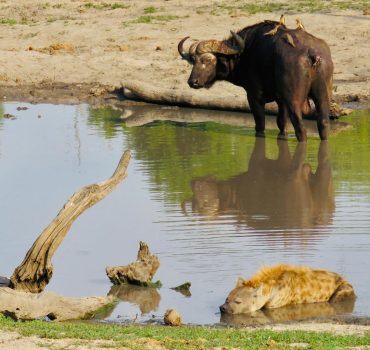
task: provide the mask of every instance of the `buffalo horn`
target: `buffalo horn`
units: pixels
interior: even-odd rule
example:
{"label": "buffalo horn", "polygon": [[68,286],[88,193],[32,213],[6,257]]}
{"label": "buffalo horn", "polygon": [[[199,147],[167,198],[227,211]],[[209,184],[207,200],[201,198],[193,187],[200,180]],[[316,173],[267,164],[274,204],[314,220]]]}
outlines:
{"label": "buffalo horn", "polygon": [[232,30],[231,33],[233,37],[236,41],[239,47],[239,51],[240,53],[243,52],[243,51],[245,47],[245,43],[242,37],[234,32]]}
{"label": "buffalo horn", "polygon": [[178,47],[178,51],[182,58],[187,59],[185,60],[189,60],[189,53],[185,51],[183,45],[185,41],[190,37],[188,36],[185,37],[179,42]]}
{"label": "buffalo horn", "polygon": [[244,49],[244,42],[242,38],[238,35],[232,32],[234,37],[237,42],[238,46],[237,48],[233,47],[232,47],[225,41],[209,40],[200,42],[196,48],[196,52],[200,54],[204,53],[208,53],[228,55],[235,55],[241,53]]}

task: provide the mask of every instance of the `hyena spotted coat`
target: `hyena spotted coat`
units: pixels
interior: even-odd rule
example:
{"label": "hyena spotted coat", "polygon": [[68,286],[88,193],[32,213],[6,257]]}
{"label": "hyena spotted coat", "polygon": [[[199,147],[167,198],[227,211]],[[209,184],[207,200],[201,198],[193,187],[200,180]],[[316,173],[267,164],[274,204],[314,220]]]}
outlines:
{"label": "hyena spotted coat", "polygon": [[291,304],[313,303],[320,302],[333,302],[355,297],[353,287],[343,278],[339,275],[330,271],[299,266],[281,265],[263,268],[250,279],[246,280],[239,279],[235,288],[230,292],[224,304],[220,306],[221,312],[232,314],[249,313],[264,308],[276,308]]}

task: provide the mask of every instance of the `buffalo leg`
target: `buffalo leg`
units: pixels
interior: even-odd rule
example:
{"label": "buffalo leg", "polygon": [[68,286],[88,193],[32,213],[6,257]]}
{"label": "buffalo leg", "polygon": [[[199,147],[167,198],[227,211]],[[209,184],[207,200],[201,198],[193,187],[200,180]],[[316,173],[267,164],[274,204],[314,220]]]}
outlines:
{"label": "buffalo leg", "polygon": [[287,129],[287,122],[289,117],[289,113],[286,105],[282,102],[278,102],[278,108],[277,123],[279,130],[278,139],[285,140],[287,140],[288,136]]}
{"label": "buffalo leg", "polygon": [[255,126],[256,136],[260,137],[264,137],[265,135],[265,112],[264,107],[265,103],[255,98],[248,95],[248,100],[255,122]]}
{"label": "buffalo leg", "polygon": [[330,112],[329,99],[327,98],[320,98],[316,99],[314,95],[313,98],[315,104],[317,115],[317,126],[319,134],[321,140],[327,140],[329,135],[330,126],[329,113]]}
{"label": "buffalo leg", "polygon": [[297,139],[299,142],[303,142],[307,140],[306,130],[303,124],[302,118],[302,114],[301,105],[297,103],[294,103],[289,106],[289,113],[290,119],[293,125]]}

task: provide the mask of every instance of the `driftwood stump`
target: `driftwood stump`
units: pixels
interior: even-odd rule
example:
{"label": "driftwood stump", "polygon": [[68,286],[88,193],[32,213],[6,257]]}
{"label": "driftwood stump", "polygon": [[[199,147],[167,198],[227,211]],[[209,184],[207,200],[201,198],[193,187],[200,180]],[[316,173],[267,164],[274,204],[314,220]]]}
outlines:
{"label": "driftwood stump", "polygon": [[66,203],[51,223],[47,226],[34,243],[27,253],[22,263],[15,270],[11,278],[10,288],[20,291],[25,291],[33,293],[40,293],[46,286],[52,277],[53,269],[51,260],[55,252],[65,237],[72,224],[79,215],[109,194],[127,175],[127,169],[130,158],[130,151],[126,151],[122,156],[118,165],[111,178],[102,182],[84,187],[74,194]]}
{"label": "driftwood stump", "polygon": [[116,285],[121,284],[127,283],[137,285],[151,287],[161,287],[161,281],[152,282],[153,277],[160,265],[159,259],[154,255],[150,254],[148,245],[144,242],[140,240],[140,245],[136,261],[128,265],[124,266],[111,267],[107,267],[106,270],[107,275],[112,283]]}

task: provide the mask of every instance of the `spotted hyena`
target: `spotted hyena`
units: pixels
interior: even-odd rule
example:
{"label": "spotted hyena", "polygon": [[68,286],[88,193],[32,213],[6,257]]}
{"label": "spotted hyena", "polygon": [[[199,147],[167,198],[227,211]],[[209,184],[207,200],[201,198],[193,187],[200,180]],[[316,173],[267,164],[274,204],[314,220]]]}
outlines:
{"label": "spotted hyena", "polygon": [[224,304],[220,306],[221,312],[232,314],[249,313],[264,308],[276,308],[291,304],[296,304],[322,302],[333,302],[355,297],[353,287],[343,278],[336,273],[325,270],[312,269],[307,267],[283,265],[275,265],[277,266],[263,268],[250,279],[246,280],[239,279],[236,286],[229,294]]}

